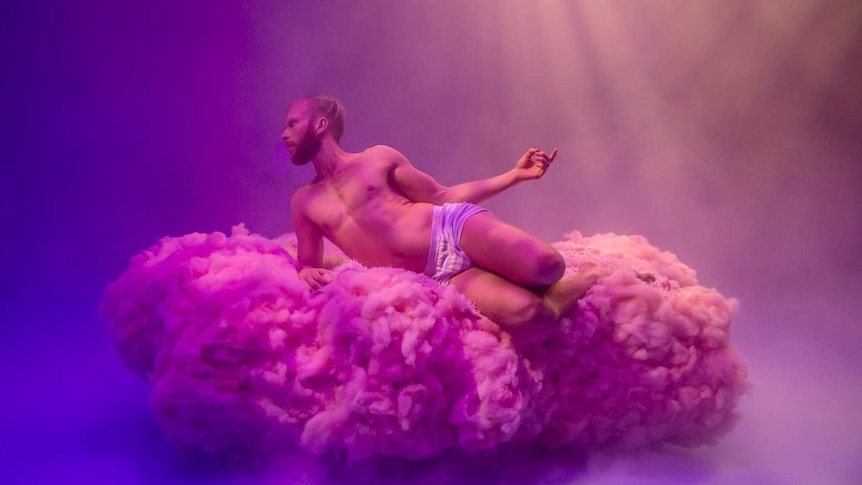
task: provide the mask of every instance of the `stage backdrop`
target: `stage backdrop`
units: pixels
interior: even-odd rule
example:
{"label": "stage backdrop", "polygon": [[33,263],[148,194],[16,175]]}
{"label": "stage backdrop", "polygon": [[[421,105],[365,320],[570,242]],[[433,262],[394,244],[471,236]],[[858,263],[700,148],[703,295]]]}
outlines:
{"label": "stage backdrop", "polygon": [[[0,9],[0,45],[4,75],[0,76],[0,266],[0,314],[4,371],[19,389],[17,400],[4,400],[10,433],[48,418],[66,422],[67,415],[48,404],[73,391],[102,398],[123,393],[134,377],[124,374],[96,314],[103,287],[123,271],[130,257],[166,235],[229,230],[237,222],[270,237],[293,230],[288,208],[292,191],[312,178],[309,169],[293,167],[278,146],[287,104],[296,97],[319,91],[339,98],[348,110],[344,149],[357,151],[378,143],[398,148],[418,167],[447,185],[507,171],[527,147],[559,148],[559,157],[544,179],[515,187],[486,204],[499,217],[553,242],[570,230],[642,234],[697,270],[701,283],[742,301],[735,329],[738,346],[752,357],[784,340],[803,355],[842,355],[861,336],[858,324],[862,237],[862,6],[855,0],[817,1],[473,1],[406,2],[374,0],[358,2],[114,2],[6,2]],[[35,383],[46,369],[62,368],[71,361],[83,370],[49,391]],[[81,361],[87,357],[111,372],[117,387],[89,387],[101,374]],[[833,420],[817,429],[847,428]],[[806,337],[785,337],[798,328]],[[143,391],[130,401],[144,403]]]}

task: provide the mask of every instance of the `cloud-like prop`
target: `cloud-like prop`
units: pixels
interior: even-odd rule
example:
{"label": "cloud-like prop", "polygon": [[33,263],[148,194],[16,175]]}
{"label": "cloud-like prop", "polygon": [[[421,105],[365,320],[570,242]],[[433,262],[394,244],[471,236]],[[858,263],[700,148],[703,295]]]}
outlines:
{"label": "cloud-like prop", "polygon": [[[661,252],[641,237],[608,235],[583,237],[576,231],[554,245],[565,257],[570,274],[586,261],[613,270],[582,298],[573,314],[552,327],[509,330],[481,317],[462,294],[418,274],[394,268],[364,268],[328,247],[327,264],[336,268],[334,282],[316,295],[297,277],[294,235],[268,240],[237,225],[230,236],[219,233],[168,237],[133,259],[130,268],[106,289],[102,310],[125,366],[147,378],[152,387],[151,406],[166,436],[177,445],[220,453],[235,452],[271,455],[298,445],[312,454],[345,453],[354,460],[379,454],[422,459],[454,447],[474,451],[512,442],[535,442],[546,446],[635,447],[658,441],[695,445],[711,442],[734,425],[737,399],[748,387],[745,363],[729,342],[730,322],[738,304],[698,284],[693,271],[668,252]],[[657,280],[647,284],[634,273],[651,273]]]}

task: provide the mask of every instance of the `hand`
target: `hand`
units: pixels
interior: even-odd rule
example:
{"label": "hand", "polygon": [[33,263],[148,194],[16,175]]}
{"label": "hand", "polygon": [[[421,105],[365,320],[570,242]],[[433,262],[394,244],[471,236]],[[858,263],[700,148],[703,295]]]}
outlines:
{"label": "hand", "polygon": [[549,155],[541,150],[534,148],[529,148],[517,162],[514,170],[519,180],[526,180],[537,179],[543,176],[557,155],[557,147]]}
{"label": "hand", "polygon": [[332,271],[328,269],[309,267],[304,267],[299,273],[300,279],[307,283],[314,292],[319,292],[322,287],[332,282]]}

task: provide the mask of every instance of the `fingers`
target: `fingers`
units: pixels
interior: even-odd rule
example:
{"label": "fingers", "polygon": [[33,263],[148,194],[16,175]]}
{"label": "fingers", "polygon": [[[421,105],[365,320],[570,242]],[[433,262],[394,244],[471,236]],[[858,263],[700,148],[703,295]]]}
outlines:
{"label": "fingers", "polygon": [[516,164],[516,168],[519,172],[520,176],[522,180],[541,178],[548,169],[556,157],[558,151],[556,147],[549,153],[534,147],[528,149]]}
{"label": "fingers", "polygon": [[534,155],[540,151],[536,148],[529,148],[524,154],[521,158],[519,162],[519,165],[524,164],[528,164],[531,160],[532,162]]}
{"label": "fingers", "polygon": [[549,154],[541,150],[535,149],[531,149],[527,152],[531,154],[530,159],[533,163],[533,167],[536,168],[540,176],[544,175],[556,157],[558,151],[555,147],[554,150]]}
{"label": "fingers", "polygon": [[318,286],[318,289],[332,282],[332,271],[324,269],[319,269],[315,275],[314,274],[314,279]]}
{"label": "fingers", "polygon": [[557,148],[553,148],[555,149],[549,154],[541,150],[533,149],[529,150],[531,160],[535,163],[544,163],[548,165],[553,162],[556,157],[558,150]]}
{"label": "fingers", "polygon": [[534,167],[538,173],[538,177],[540,177],[544,175],[548,169],[549,167],[549,162],[536,161],[534,165]]}
{"label": "fingers", "polygon": [[324,286],[332,282],[332,271],[327,269],[319,268],[304,268],[300,274],[300,278],[308,284],[314,292],[318,292]]}

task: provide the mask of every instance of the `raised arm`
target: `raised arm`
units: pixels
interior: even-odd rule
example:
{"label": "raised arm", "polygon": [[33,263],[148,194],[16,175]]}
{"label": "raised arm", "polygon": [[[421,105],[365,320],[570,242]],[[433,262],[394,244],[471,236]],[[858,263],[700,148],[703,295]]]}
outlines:
{"label": "raised arm", "polygon": [[307,193],[305,189],[299,189],[293,196],[291,200],[291,210],[297,242],[297,258],[301,266],[299,274],[300,278],[308,284],[315,292],[322,287],[331,281],[331,270],[321,268],[323,260],[323,237],[319,228],[306,216],[307,198]]}
{"label": "raised arm", "polygon": [[531,147],[518,161],[512,170],[490,178],[462,183],[449,187],[443,186],[430,176],[418,170],[400,153],[392,149],[389,154],[395,166],[391,175],[396,186],[413,201],[434,203],[438,205],[449,202],[482,202],[523,181],[542,177],[556,156],[556,148],[549,154]]}

